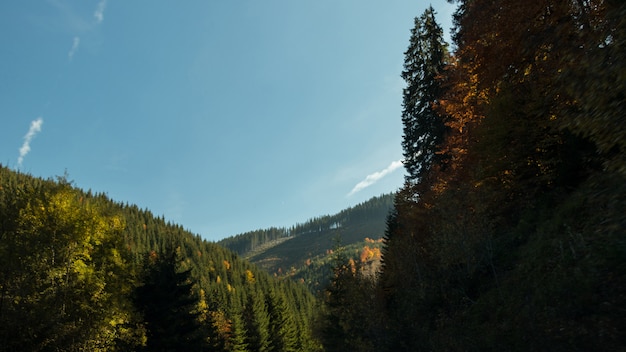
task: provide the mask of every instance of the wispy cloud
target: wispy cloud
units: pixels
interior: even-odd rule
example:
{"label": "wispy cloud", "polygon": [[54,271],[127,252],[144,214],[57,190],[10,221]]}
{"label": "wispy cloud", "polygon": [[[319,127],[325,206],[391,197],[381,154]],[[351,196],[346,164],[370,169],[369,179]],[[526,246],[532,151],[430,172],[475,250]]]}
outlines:
{"label": "wispy cloud", "polygon": [[397,161],[394,161],[386,168],[380,171],[367,175],[365,179],[355,185],[348,195],[351,196],[356,193],[372,185],[387,175],[391,173],[402,166],[403,164],[401,160]]}
{"label": "wispy cloud", "polygon": [[107,1],[108,0],[101,0],[97,5],[96,9],[94,12],[94,19],[95,17],[97,23],[99,24],[103,22],[104,16],[104,11],[106,7]]}
{"label": "wispy cloud", "polygon": [[80,37],[76,36],[73,39],[72,46],[68,53],[68,57],[71,61],[72,60],[79,47],[80,43]]}
{"label": "wispy cloud", "polygon": [[43,121],[44,120],[40,117],[33,121],[32,121],[28,132],[24,137],[24,142],[19,151],[18,163],[18,167],[21,167],[23,161],[25,156],[29,153],[30,149],[30,144],[35,135],[41,131]]}

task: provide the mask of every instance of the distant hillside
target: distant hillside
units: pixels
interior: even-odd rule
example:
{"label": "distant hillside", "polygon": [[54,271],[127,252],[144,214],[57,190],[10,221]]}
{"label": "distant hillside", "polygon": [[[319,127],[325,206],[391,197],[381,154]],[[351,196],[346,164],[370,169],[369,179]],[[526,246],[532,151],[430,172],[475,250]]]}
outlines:
{"label": "distant hillside", "polygon": [[[341,211],[334,215],[329,215],[313,218],[302,224],[298,224],[288,228],[273,228],[249,232],[221,240],[217,244],[230,249],[267,271],[277,276],[287,275],[307,284],[314,291],[320,288],[321,283],[325,282],[330,271],[329,256],[337,245],[345,247],[354,259],[360,259],[362,252],[382,246],[379,240],[383,237],[386,225],[386,218],[393,205],[394,194],[385,194]],[[379,252],[374,252],[379,254],[363,261],[371,262],[380,257]]]}

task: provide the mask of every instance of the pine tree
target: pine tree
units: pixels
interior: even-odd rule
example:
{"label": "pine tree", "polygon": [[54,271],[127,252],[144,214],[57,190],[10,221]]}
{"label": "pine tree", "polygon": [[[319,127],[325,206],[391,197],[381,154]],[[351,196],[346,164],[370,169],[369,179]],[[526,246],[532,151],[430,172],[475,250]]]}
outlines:
{"label": "pine tree", "polygon": [[436,21],[434,8],[430,7],[421,16],[415,18],[415,25],[411,32],[410,44],[405,54],[404,70],[401,74],[407,85],[403,92],[403,105],[402,118],[404,135],[402,143],[405,167],[408,173],[406,180],[414,183],[418,182],[423,174],[437,159],[437,148],[443,138],[445,130],[445,122],[436,111],[441,95],[442,89],[438,77],[442,72],[446,63],[447,45],[443,38],[443,31]]}
{"label": "pine tree", "polygon": [[283,293],[277,290],[271,290],[269,294],[266,298],[266,302],[270,319],[269,329],[270,335],[270,351],[297,351],[298,339],[296,326],[286,301]]}
{"label": "pine tree", "polygon": [[178,267],[177,251],[170,250],[160,255],[152,251],[146,258],[146,271],[144,275],[143,285],[136,289],[135,306],[143,314],[147,335],[147,342],[144,351],[175,351],[179,350],[196,351],[201,350],[204,345],[200,330],[197,314],[194,313],[197,301],[191,291],[193,284],[190,280],[190,270],[179,272]]}
{"label": "pine tree", "polygon": [[361,275],[362,270],[359,263],[348,257],[344,248],[337,248],[333,266],[333,279],[326,289],[324,300],[325,309],[322,318],[322,328],[323,344],[326,350],[333,351],[377,351],[378,337],[381,326],[376,324],[380,321],[374,313],[377,309],[376,302],[371,300],[374,296],[374,287],[372,281]]}
{"label": "pine tree", "polygon": [[246,342],[247,331],[246,330],[245,323],[240,313],[234,313],[231,319],[230,329],[230,334],[228,344],[228,351],[235,352],[243,352],[250,351],[253,349],[248,349],[248,345]]}
{"label": "pine tree", "polygon": [[261,293],[257,292],[253,292],[248,294],[243,313],[243,318],[247,334],[246,340],[249,350],[263,352],[269,351],[269,333],[268,329],[269,325],[269,316]]}

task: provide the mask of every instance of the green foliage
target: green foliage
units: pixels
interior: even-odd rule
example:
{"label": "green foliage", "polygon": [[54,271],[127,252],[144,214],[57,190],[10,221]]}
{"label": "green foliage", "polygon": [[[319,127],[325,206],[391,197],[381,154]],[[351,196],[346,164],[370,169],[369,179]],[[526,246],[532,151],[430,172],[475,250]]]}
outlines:
{"label": "green foliage", "polygon": [[333,277],[324,294],[324,300],[325,308],[322,314],[319,328],[324,348],[329,351],[377,351],[380,344],[379,338],[380,322],[377,318],[376,302],[371,302],[375,297],[374,282],[371,278],[361,275],[360,264],[349,258],[343,249],[336,247],[333,266]]}
{"label": "green foliage", "polygon": [[[0,351],[118,351],[169,349],[229,351],[538,351],[624,350],[626,343],[622,329],[626,324],[626,186],[624,152],[624,47],[626,6],[623,1],[518,2],[507,0],[460,1],[456,16],[456,55],[450,61],[431,7],[415,23],[402,77],[408,82],[403,94],[404,149],[408,174],[406,185],[394,195],[383,196],[331,216],[319,217],[293,227],[254,231],[221,242],[211,243],[136,206],[114,203],[104,195],[76,190],[66,178],[43,180],[0,167]],[[382,271],[375,281],[360,268],[377,246],[363,243],[364,237],[378,238],[384,233]],[[274,277],[238,256],[246,255],[270,272],[300,279],[315,288],[328,280],[321,307],[304,285]],[[338,234],[346,246],[328,257]]]}
{"label": "green foliage", "polygon": [[[250,251],[238,252],[244,257],[265,270],[279,277],[288,277],[298,282],[304,283],[313,293],[321,291],[330,280],[332,276],[332,257],[333,239],[339,236],[353,258],[358,261],[364,247],[379,248],[378,244],[363,242],[367,239],[378,239],[383,237],[386,217],[393,204],[393,194],[388,194],[374,198],[333,215],[318,217],[290,228],[281,230],[285,237],[275,238],[268,234],[276,234],[276,229],[261,230],[236,236],[223,240],[218,243],[236,251],[253,247]],[[376,267],[372,265],[368,270],[375,271]],[[260,238],[270,238],[266,242]]]}
{"label": "green foliage", "polygon": [[2,291],[0,299],[0,349],[41,350],[57,349],[68,350],[114,350],[117,341],[122,340],[132,344],[133,334],[128,328],[134,314],[127,296],[131,289],[132,272],[127,263],[127,254],[123,245],[124,220],[118,215],[108,215],[106,209],[85,198],[62,179],[58,182],[35,180],[2,168],[0,172],[1,213],[2,225],[0,232],[0,287]]}
{"label": "green foliage", "polygon": [[[312,336],[308,321],[314,317],[315,298],[302,286],[276,280],[230,251],[191,234],[180,227],[137,207],[114,203],[105,196],[75,189],[65,179],[43,180],[0,167],[0,350],[36,351],[41,350],[152,350],[155,345],[198,346],[198,350],[206,343],[210,350],[228,350],[232,347],[242,348],[255,341],[268,350],[279,350],[269,343],[269,310],[272,305],[264,299],[271,293],[281,299],[282,320],[291,322],[291,340],[282,343],[302,351],[318,351],[319,345]],[[245,320],[247,296],[256,299],[253,320]],[[256,332],[248,328],[247,323],[256,326]]]}
{"label": "green foliage", "polygon": [[441,158],[436,153],[443,138],[446,127],[445,121],[435,110],[442,93],[442,89],[439,77],[443,70],[447,60],[447,45],[443,39],[443,31],[435,19],[435,12],[431,5],[420,17],[415,17],[415,25],[411,32],[410,44],[405,54],[404,69],[401,75],[407,85],[403,92],[403,103],[402,120],[404,133],[402,143],[405,167],[408,173],[406,181],[417,182],[430,166],[434,162]]}
{"label": "green foliage", "polygon": [[203,336],[197,314],[194,313],[197,300],[192,294],[192,283],[190,279],[190,270],[179,272],[178,267],[178,259],[175,251],[171,248],[168,252],[162,253],[152,252],[146,256],[146,260],[140,286],[135,291],[135,306],[142,315],[146,330],[147,342],[142,351],[182,350],[201,350],[204,346]]}
{"label": "green foliage", "polygon": [[237,352],[243,352],[248,351],[248,345],[246,342],[246,337],[248,336],[248,332],[246,330],[244,322],[240,314],[235,313],[232,317],[231,326],[231,330],[228,343],[228,351]]}
{"label": "green foliage", "polygon": [[254,292],[248,294],[243,311],[243,319],[245,327],[247,331],[246,339],[246,343],[249,349],[253,351],[265,352],[270,350],[269,332],[270,318],[263,294],[259,292]]}
{"label": "green foliage", "polygon": [[270,350],[275,351],[295,352],[299,350],[299,342],[297,336],[298,332],[294,318],[289,313],[289,307],[284,296],[272,291],[266,297],[266,304],[270,320],[269,327]]}

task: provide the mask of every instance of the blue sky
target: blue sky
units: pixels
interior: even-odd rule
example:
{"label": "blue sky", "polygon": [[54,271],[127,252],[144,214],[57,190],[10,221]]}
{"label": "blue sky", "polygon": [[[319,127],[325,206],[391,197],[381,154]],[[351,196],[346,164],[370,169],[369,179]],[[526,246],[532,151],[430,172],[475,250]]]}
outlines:
{"label": "blue sky", "polygon": [[[288,0],[194,0],[178,1],[132,0],[0,1],[0,163],[44,179],[67,173],[78,187],[108,194],[113,200],[135,204],[210,240],[270,226],[290,226],[315,216],[331,214],[402,186],[403,178],[401,138],[402,65],[415,15],[419,16],[429,3],[417,1],[331,0],[300,1]],[[448,30],[454,6],[440,0],[431,2],[443,27]]]}

